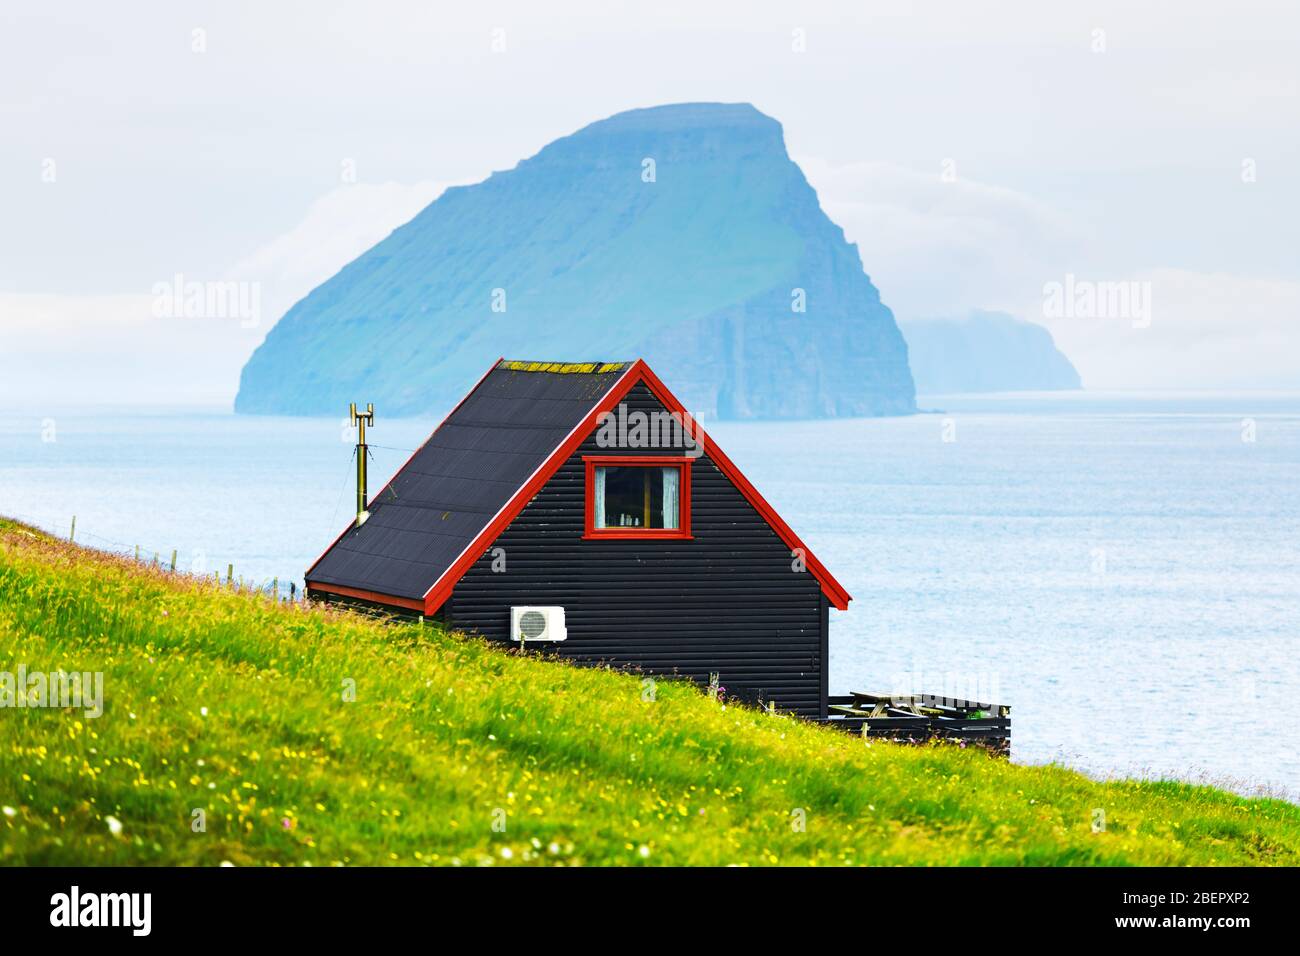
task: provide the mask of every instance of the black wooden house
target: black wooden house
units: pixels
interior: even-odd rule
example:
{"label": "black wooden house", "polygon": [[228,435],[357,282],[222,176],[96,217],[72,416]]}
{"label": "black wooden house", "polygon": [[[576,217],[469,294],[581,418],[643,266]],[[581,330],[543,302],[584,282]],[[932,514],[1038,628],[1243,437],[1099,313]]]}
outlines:
{"label": "black wooden house", "polygon": [[497,640],[552,639],[547,649],[569,659],[638,668],[649,673],[719,681],[729,695],[821,719],[828,714],[828,621],[830,608],[846,609],[851,598],[643,362],[570,364],[504,361],[498,361],[306,574],[309,596],[438,618],[457,628]]}

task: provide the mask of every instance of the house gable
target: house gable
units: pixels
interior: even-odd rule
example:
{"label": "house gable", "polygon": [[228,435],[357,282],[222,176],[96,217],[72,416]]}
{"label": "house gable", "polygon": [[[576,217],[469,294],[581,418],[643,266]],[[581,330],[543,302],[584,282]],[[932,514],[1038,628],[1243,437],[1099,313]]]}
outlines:
{"label": "house gable", "polygon": [[[826,644],[825,617],[828,602],[819,583],[739,486],[726,474],[708,450],[690,462],[690,537],[592,539],[585,536],[588,502],[587,459],[614,456],[629,462],[641,457],[657,462],[675,453],[672,449],[606,443],[594,425],[530,500],[457,581],[442,608],[452,625],[501,641],[509,640],[509,608],[513,605],[557,605],[565,608],[568,640],[547,649],[563,657],[588,663],[602,661],[651,673],[688,677],[705,684],[715,672],[730,695],[751,702],[773,700],[782,708],[814,716],[823,711]],[[649,417],[671,411],[642,380],[620,397],[616,412]]]}
{"label": "house gable", "polygon": [[[451,596],[457,584],[586,440],[590,441],[603,419],[637,387],[652,396],[660,414],[666,411],[689,421],[689,414],[644,363],[529,363],[498,361],[384,489],[371,500],[370,519],[360,527],[349,526],[306,574],[308,590],[435,614]],[[692,429],[710,465],[724,475],[820,587],[830,605],[844,610],[851,598],[699,426]],[[502,473],[502,462],[512,463],[513,473]]]}
{"label": "house gable", "polygon": [[[433,615],[450,596],[455,585],[474,563],[584,442],[595,443],[597,430],[608,414],[613,413],[635,387],[644,389],[656,403],[650,411],[674,413],[680,419],[691,419],[690,414],[642,360],[637,360],[529,480],[425,595],[425,614]],[[727,477],[736,489],[753,507],[770,529],[787,547],[793,561],[795,556],[811,577],[818,581],[831,606],[846,610],[851,597],[710,438],[696,422],[692,428],[705,458]]]}

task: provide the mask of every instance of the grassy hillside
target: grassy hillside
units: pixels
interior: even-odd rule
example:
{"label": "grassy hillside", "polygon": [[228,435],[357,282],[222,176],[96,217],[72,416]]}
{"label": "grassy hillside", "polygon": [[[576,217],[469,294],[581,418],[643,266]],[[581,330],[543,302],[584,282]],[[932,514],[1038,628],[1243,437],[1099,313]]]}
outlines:
{"label": "grassy hillside", "polygon": [[[482,863],[645,864],[1300,864],[1300,808],[1278,801],[1244,799],[1208,788],[1169,783],[1096,783],[1060,768],[1015,766],[973,750],[874,744],[790,718],[719,705],[684,683],[661,683],[650,702],[637,677],[540,661],[427,627],[381,624],[355,615],[274,603],[62,543],[0,521],[0,669],[104,671],[104,716],[45,709],[0,709],[0,862],[7,864],[478,864]],[[1094,807],[1105,811],[1105,832],[1092,832]],[[194,809],[205,810],[206,831],[193,831]],[[355,681],[356,700],[343,700],[347,680]]]}

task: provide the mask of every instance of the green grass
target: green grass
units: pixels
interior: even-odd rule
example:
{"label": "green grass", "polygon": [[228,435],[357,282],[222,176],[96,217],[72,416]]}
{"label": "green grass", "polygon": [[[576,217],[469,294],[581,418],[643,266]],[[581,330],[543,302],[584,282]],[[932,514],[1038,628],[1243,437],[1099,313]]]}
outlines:
{"label": "green grass", "polygon": [[[1171,782],[1095,782],[1059,767],[1020,767],[971,749],[874,744],[785,716],[717,704],[686,683],[662,682],[649,702],[636,676],[521,657],[483,642],[414,625],[385,624],[346,612],[279,604],[60,542],[0,520],[0,669],[103,671],[105,713],[93,720],[74,710],[0,709],[0,863],[13,864],[738,864],[1300,864],[1300,807]],[[1105,832],[1092,832],[1094,808],[1105,813]],[[192,830],[193,810],[205,811],[206,831]],[[356,681],[356,701],[343,700],[346,680]]]}

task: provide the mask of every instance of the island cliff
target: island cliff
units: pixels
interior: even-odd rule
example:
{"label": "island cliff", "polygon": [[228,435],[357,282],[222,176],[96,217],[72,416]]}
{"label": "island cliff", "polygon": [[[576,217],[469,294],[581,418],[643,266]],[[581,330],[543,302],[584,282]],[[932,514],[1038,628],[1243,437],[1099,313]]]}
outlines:
{"label": "island cliff", "polygon": [[906,346],[891,313],[863,269],[857,250],[821,209],[816,194],[786,151],[780,124],[748,104],[682,104],[629,111],[594,123],[476,185],[449,189],[419,214],[308,294],[277,323],[243,369],[235,411],[268,414],[336,414],[352,400],[371,401],[387,415],[434,413],[448,409],[499,356],[571,361],[646,358],[691,410],[710,418],[755,419],[906,414],[916,410]]}

